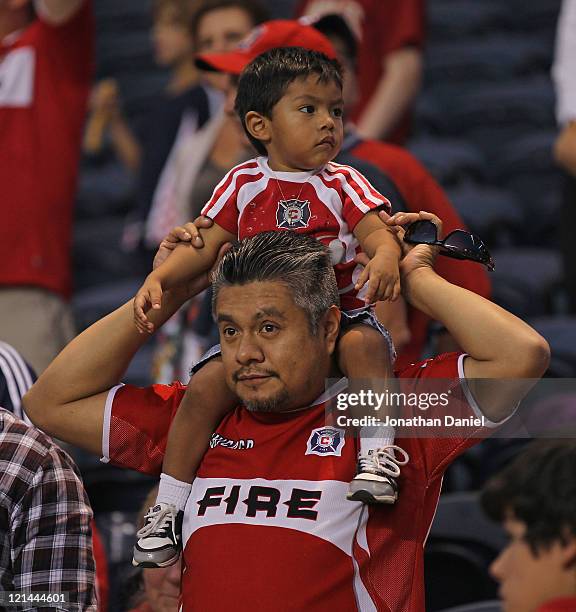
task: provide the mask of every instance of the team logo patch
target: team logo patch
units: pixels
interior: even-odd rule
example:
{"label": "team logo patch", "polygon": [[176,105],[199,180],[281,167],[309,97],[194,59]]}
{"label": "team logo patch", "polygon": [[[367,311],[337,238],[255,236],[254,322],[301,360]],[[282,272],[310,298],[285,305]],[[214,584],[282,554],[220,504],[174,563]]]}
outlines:
{"label": "team logo patch", "polygon": [[338,428],[326,426],[328,427],[313,429],[307,442],[307,446],[306,455],[314,454],[320,456],[341,456],[341,451],[345,443],[345,437],[344,430]]}
{"label": "team logo patch", "polygon": [[310,204],[308,200],[303,201],[297,199],[279,200],[276,215],[277,227],[283,229],[291,229],[304,228],[308,227],[309,220],[311,215],[310,210]]}

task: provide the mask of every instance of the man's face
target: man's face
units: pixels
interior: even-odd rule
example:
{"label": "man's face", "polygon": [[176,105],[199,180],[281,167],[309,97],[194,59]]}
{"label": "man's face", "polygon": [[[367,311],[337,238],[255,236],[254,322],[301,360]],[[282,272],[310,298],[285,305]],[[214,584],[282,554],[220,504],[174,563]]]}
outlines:
{"label": "man's face", "polygon": [[537,557],[524,539],[526,531],[525,523],[510,517],[504,523],[504,527],[510,537],[510,542],[491,566],[490,571],[493,576],[500,584],[500,596],[502,600],[504,612],[534,612],[544,603],[552,599],[575,594],[576,584],[574,570],[567,569],[567,560],[574,543],[564,547],[560,542],[556,542],[548,549],[541,549]]}
{"label": "man's face", "polygon": [[222,288],[217,298],[216,313],[222,349],[222,357],[228,385],[249,409],[263,411],[283,411],[306,407],[323,392],[325,379],[328,375],[331,356],[338,332],[338,319],[331,311],[327,316],[328,323],[320,323],[316,336],[311,333],[306,312],[295,304],[287,286],[279,282],[254,282],[248,284]]}
{"label": "man's face", "polygon": [[284,95],[274,107],[268,120],[270,141],[266,144],[271,165],[276,164],[276,169],[289,171],[300,170],[311,170],[321,167],[334,158],[340,150],[343,138],[343,109],[342,90],[335,81],[320,82],[316,73],[303,78],[296,78],[288,87]]}
{"label": "man's face", "polygon": [[192,56],[192,40],[186,25],[178,15],[174,7],[167,6],[160,10],[156,17],[152,31],[152,36],[155,53],[155,59],[158,64],[162,66],[172,66]]}
{"label": "man's face", "polygon": [[[251,16],[240,7],[227,7],[209,11],[202,16],[197,28],[197,38],[195,44],[197,54],[225,53],[236,49],[238,44],[254,27]],[[203,77],[207,82],[218,89],[224,89],[226,85],[226,79],[219,73],[206,72]]]}

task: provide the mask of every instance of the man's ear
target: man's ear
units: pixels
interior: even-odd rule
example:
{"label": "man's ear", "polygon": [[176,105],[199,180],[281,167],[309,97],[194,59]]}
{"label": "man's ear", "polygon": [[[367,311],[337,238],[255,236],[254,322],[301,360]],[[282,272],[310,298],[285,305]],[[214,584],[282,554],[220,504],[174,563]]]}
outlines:
{"label": "man's ear", "polygon": [[336,305],[332,305],[325,314],[322,323],[320,333],[322,333],[330,355],[334,352],[339,335],[340,329],[341,311]]}
{"label": "man's ear", "polygon": [[249,111],[245,117],[245,122],[246,128],[250,135],[264,144],[269,143],[271,138],[270,131],[270,120],[266,117],[254,111]]}
{"label": "man's ear", "polygon": [[576,568],[576,539],[574,536],[568,535],[566,540],[566,544],[564,544],[562,552],[564,559],[564,566],[566,569],[571,568]]}

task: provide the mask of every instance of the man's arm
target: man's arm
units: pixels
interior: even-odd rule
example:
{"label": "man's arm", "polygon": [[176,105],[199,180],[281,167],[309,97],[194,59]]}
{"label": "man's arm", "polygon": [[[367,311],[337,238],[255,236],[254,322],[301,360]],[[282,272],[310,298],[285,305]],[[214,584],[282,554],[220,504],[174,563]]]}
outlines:
{"label": "man's arm", "polygon": [[[405,298],[416,308],[442,323],[468,357],[464,361],[464,371],[467,379],[531,379],[540,378],[548,367],[550,351],[547,341],[522,320],[481,296],[450,283],[436,274],[432,267],[433,259],[430,255],[431,248],[420,245],[407,252],[400,267]],[[529,380],[515,382],[472,385],[475,397],[483,412],[492,421],[497,422],[508,416],[534,383]],[[401,213],[392,218],[391,223],[395,220],[403,224],[422,218],[432,219],[439,223],[437,218],[427,213]]]}
{"label": "man's arm", "polygon": [[62,25],[72,18],[86,0],[35,0],[35,7],[36,10],[43,20],[52,25]]}
{"label": "man's arm", "polygon": [[[110,388],[119,383],[130,362],[135,354],[150,336],[139,333],[133,324],[133,302],[129,302],[93,325],[78,336],[66,347],[50,365],[23,399],[26,414],[40,429],[65,441],[96,454],[101,454],[105,404]],[[189,286],[165,293],[161,309],[150,312],[150,318],[156,327],[161,326],[188,299],[209,285],[207,273]]]}
{"label": "man's arm", "polygon": [[405,47],[392,52],[385,58],[384,74],[380,80],[374,93],[358,122],[357,128],[359,135],[367,139],[384,139],[389,135],[418,92],[420,87],[422,70],[422,54],[419,49],[412,47]]}

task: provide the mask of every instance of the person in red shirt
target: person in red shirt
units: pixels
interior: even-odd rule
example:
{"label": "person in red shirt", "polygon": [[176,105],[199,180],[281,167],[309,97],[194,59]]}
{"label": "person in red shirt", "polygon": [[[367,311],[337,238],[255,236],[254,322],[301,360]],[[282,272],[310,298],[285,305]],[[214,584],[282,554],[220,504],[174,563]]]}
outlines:
{"label": "person in red shirt", "polygon": [[84,117],[92,77],[93,59],[93,18],[90,0],[38,0],[33,4],[28,0],[8,0],[0,3],[0,163],[0,184],[2,188],[2,222],[0,226],[0,338],[16,347],[39,373],[73,336],[72,316],[66,302],[71,292],[71,268],[70,255],[73,205]]}
{"label": "person in red shirt", "polygon": [[[411,459],[400,476],[405,489],[396,506],[370,507],[346,500],[343,494],[356,465],[357,440],[325,419],[326,400],[345,392],[347,381],[341,380],[325,392],[325,379],[331,374],[341,312],[334,304],[338,290],[328,251],[316,240],[291,232],[272,232],[249,237],[224,255],[213,275],[215,315],[218,321],[227,383],[243,402],[221,422],[200,467],[183,519],[184,563],[182,590],[183,610],[276,610],[339,611],[364,610],[421,612],[424,606],[423,548],[438,500],[443,473],[454,458],[512,415],[515,406],[549,364],[549,348],[545,340],[525,323],[491,302],[445,281],[433,271],[434,249],[424,245],[405,249],[400,269],[406,298],[444,324],[465,351],[421,362],[399,373],[418,394],[439,377],[449,380],[451,414],[472,420],[470,427],[439,437],[419,437],[408,431],[404,440]],[[167,433],[185,388],[179,383],[141,388],[118,385],[123,372],[146,338],[133,327],[132,306],[129,302],[73,340],[24,398],[26,411],[37,425],[61,438],[126,467],[160,473]],[[204,278],[166,292],[161,307],[150,314],[156,328],[166,321],[184,301],[209,284],[207,273]],[[475,383],[476,378],[523,379],[499,394]],[[441,224],[432,214],[403,213],[390,219],[391,227],[425,219]],[[311,272],[322,275],[322,282],[307,283]]]}
{"label": "person in red shirt", "polygon": [[492,519],[502,523],[510,538],[509,542],[491,566],[491,574],[499,583],[504,612],[573,612],[576,608],[576,442],[572,439],[557,440],[541,440],[533,442],[510,464],[486,484],[481,499],[484,510]]}
{"label": "person in red shirt", "polygon": [[402,145],[410,132],[409,110],[419,88],[422,70],[422,48],[424,40],[424,0],[301,0],[297,6],[297,15],[316,18],[329,14],[337,14],[343,17],[359,41],[357,67],[359,94],[351,116],[352,120],[357,123],[359,133],[365,138],[382,139]]}

